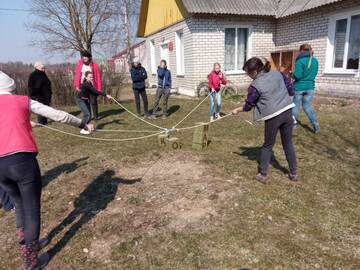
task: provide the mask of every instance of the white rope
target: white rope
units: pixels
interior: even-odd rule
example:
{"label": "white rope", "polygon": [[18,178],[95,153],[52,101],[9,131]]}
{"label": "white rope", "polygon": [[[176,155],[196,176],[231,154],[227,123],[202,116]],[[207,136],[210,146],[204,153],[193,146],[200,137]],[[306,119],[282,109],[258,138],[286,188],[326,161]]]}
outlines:
{"label": "white rope", "polygon": [[45,125],[39,124],[38,125],[53,131],[67,135],[79,138],[84,139],[95,141],[112,142],[122,142],[129,141],[140,140],[157,136],[162,134],[166,132],[164,131],[163,131],[148,135],[144,136],[131,138],[119,139],[110,139],[91,137],[85,136],[71,133],[67,132],[54,128]]}
{"label": "white rope", "polygon": [[100,129],[95,130],[98,132],[102,132],[119,133],[156,133],[159,131],[149,130],[114,130]]}
{"label": "white rope", "polygon": [[206,101],[207,99],[211,94],[211,93],[205,97],[195,108],[191,111],[178,123],[174,126],[172,127],[175,128],[181,124],[183,122],[193,113],[201,106],[204,101],[205,103],[205,99]]}
{"label": "white rope", "polygon": [[156,125],[145,120],[138,116],[134,113],[129,110],[114,98],[112,97],[111,99],[117,104],[125,110],[136,118],[147,124],[162,130],[167,130],[167,129]]}
{"label": "white rope", "polygon": [[220,118],[217,118],[216,120],[209,122],[203,123],[196,125],[188,127],[180,128],[176,129],[176,131],[181,131],[188,130],[203,126],[212,124],[216,122],[224,119],[232,115],[232,113],[228,113],[230,114],[225,115]]}

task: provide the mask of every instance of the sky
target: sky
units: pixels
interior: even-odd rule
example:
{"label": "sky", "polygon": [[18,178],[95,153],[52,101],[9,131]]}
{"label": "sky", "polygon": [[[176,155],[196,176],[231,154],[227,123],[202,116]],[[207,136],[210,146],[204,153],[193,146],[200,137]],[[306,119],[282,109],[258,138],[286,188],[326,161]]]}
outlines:
{"label": "sky", "polygon": [[[45,63],[59,63],[69,61],[74,63],[75,59],[64,59],[64,56],[60,54],[45,54],[41,48],[35,47],[30,45],[31,40],[35,38],[38,34],[33,32],[27,27],[35,17],[32,17],[30,12],[22,11],[1,10],[2,9],[18,9],[29,10],[29,0],[0,0],[0,59],[0,63],[10,61],[15,62],[20,61],[26,63],[33,63],[37,61],[41,61]],[[132,27],[136,28],[136,21]],[[134,33],[137,32],[133,28]]]}
{"label": "sky", "polygon": [[[36,33],[31,32],[26,26],[30,23],[32,18],[30,12],[18,11],[8,11],[0,10],[0,62],[17,61],[21,61],[27,63],[33,63],[36,61],[40,60],[46,63],[50,63],[63,62],[64,59],[59,55],[45,56],[41,48],[33,47],[29,44]],[[4,8],[13,9],[29,9],[28,0],[0,0],[0,9]]]}

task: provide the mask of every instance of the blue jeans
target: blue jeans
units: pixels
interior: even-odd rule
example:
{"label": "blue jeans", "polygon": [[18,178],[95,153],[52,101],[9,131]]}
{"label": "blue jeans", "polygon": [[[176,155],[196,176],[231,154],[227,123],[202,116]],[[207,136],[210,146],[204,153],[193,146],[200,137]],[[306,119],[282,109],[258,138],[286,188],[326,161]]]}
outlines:
{"label": "blue jeans", "polygon": [[314,91],[312,90],[306,90],[304,91],[295,91],[294,101],[295,105],[293,109],[293,114],[296,119],[298,119],[299,113],[302,105],[305,112],[308,118],[313,126],[317,126],[318,122],[314,111],[312,107],[312,101],[314,97]]}
{"label": "blue jeans", "polygon": [[86,100],[76,97],[76,102],[83,114],[83,118],[82,121],[84,124],[88,124],[90,122],[91,118],[91,108],[89,100]]}
{"label": "blue jeans", "polygon": [[[221,109],[221,95],[220,91],[218,92],[211,92],[210,97],[210,110],[209,115],[212,116],[215,114],[213,113],[220,113]],[[216,112],[215,109],[215,100],[216,102]]]}

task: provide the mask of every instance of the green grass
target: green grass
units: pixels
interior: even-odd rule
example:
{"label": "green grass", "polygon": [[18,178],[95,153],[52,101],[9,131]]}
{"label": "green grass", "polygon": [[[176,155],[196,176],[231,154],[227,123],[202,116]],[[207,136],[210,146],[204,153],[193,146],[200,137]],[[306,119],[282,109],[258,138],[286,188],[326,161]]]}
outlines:
{"label": "green grass", "polygon": [[[322,130],[322,134],[316,135],[305,128],[299,128],[294,138],[299,165],[300,182],[296,184],[288,182],[281,168],[287,166],[279,138],[274,151],[277,163],[269,169],[270,183],[265,186],[254,181],[258,166],[257,159],[263,139],[263,125],[250,126],[244,120],[250,120],[250,114],[227,118],[210,126],[211,143],[208,149],[201,151],[191,150],[192,130],[172,135],[179,138],[184,145],[182,150],[169,152],[157,146],[157,138],[123,143],[93,142],[58,134],[42,128],[35,131],[40,150],[39,159],[46,184],[42,198],[42,234],[50,233],[54,228],[59,227],[48,249],[54,256],[48,268],[55,269],[260,269],[360,269],[360,153],[360,135],[359,102],[353,101],[348,105],[316,105],[317,111]],[[18,249],[14,241],[13,214],[0,214],[1,269],[14,269],[20,265]],[[105,105],[101,109],[107,116],[98,123],[108,129],[152,129],[124,112],[115,105]],[[171,98],[170,106],[181,106],[166,120],[158,119],[153,123],[170,128],[184,117],[200,100]],[[208,106],[207,102],[181,126],[190,126],[200,121],[207,121]],[[138,134],[97,133],[91,136],[106,138],[128,138]],[[237,98],[225,100],[223,111],[227,112],[236,106]],[[76,129],[58,124],[50,125],[74,133],[79,133]],[[124,104],[133,111],[134,107],[131,102]],[[65,108],[73,113],[78,108]],[[308,124],[307,119],[302,115],[303,123]]]}

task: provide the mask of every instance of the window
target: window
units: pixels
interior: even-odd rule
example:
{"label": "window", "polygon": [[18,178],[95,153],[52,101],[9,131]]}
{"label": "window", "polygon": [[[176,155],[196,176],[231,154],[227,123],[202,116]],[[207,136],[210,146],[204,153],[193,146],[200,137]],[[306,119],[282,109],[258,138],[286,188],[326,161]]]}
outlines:
{"label": "window", "polygon": [[182,30],[175,33],[176,45],[176,57],[177,71],[177,75],[179,75],[181,76],[185,74],[184,54],[184,35]]}
{"label": "window", "polygon": [[330,21],[329,30],[327,59],[326,68],[331,71],[336,72],[356,72],[359,68],[360,46],[360,11],[354,12],[335,17]]}
{"label": "window", "polygon": [[165,42],[160,45],[160,56],[161,60],[165,60],[167,63],[168,70],[169,68],[170,70],[169,55],[169,42]]}
{"label": "window", "polygon": [[225,31],[225,71],[240,71],[248,58],[249,54],[249,28],[226,28]]}
{"label": "window", "polygon": [[152,74],[156,74],[157,70],[156,56],[155,49],[155,43],[152,39],[152,41],[150,41],[150,56],[151,66],[151,70]]}

